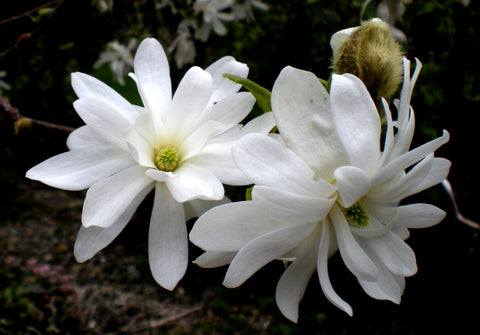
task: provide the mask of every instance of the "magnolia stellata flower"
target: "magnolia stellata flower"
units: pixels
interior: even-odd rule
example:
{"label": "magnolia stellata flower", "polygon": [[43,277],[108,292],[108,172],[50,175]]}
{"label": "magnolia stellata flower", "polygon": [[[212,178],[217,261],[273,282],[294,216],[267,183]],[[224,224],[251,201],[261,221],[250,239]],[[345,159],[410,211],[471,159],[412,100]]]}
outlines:
{"label": "magnolia stellata flower", "polygon": [[208,40],[211,30],[213,30],[216,34],[221,36],[226,35],[227,31],[222,21],[229,22],[235,19],[234,15],[223,11],[232,7],[235,1],[231,0],[196,0],[193,8],[197,14],[202,13],[203,22],[199,29],[196,32],[195,37],[204,42]]}
{"label": "magnolia stellata flower", "polygon": [[207,251],[195,261],[201,266],[213,267],[230,263],[224,282],[227,287],[239,286],[260,268],[275,259],[292,260],[279,281],[276,290],[276,302],[283,314],[294,322],[298,317],[298,305],[313,274],[316,270],[323,292],[332,303],[351,315],[353,310],[333,289],[328,273],[328,258],[338,249],[346,266],[356,277],[367,294],[378,299],[386,299],[399,303],[404,287],[404,277],[413,275],[416,271],[415,254],[404,241],[409,236],[408,228],[422,228],[438,223],[446,215],[443,211],[429,204],[400,205],[401,200],[440,182],[446,177],[450,164],[447,160],[434,157],[433,152],[448,140],[448,133],[413,150],[409,150],[414,130],[414,116],[410,104],[410,96],[420,68],[420,63],[411,79],[409,71],[410,63],[404,60],[405,79],[399,100],[395,101],[398,117],[394,122],[388,105],[384,100],[384,106],[387,129],[382,150],[381,123],[380,116],[364,84],[351,74],[333,75],[330,94],[312,73],[288,67],[281,71],[272,91],[272,108],[280,136],[276,139],[263,135],[253,134],[245,136],[233,149],[234,160],[242,171],[255,183],[250,201],[227,204],[209,210],[199,218],[190,234],[190,241]]}
{"label": "magnolia stellata flower", "polygon": [[144,107],[132,105],[108,86],[84,73],[72,74],[72,85],[79,98],[73,105],[86,124],[73,132],[67,140],[68,151],[44,161],[27,172],[27,177],[61,189],[72,190],[88,189],[82,213],[82,224],[75,243],[74,254],[79,263],[86,261],[114,240],[129,221],[138,206],[149,192],[155,188],[155,195],[149,230],[148,247],[150,267],[155,280],[166,289],[173,289],[186,271],[188,259],[188,239],[185,221],[200,214],[214,204],[225,202],[223,183],[238,185],[250,182],[236,167],[231,157],[231,146],[243,135],[250,132],[268,133],[273,126],[272,114],[265,114],[242,127],[239,123],[250,111],[255,101],[249,92],[238,92],[240,86],[224,78],[223,72],[245,77],[249,68],[231,57],[223,57],[205,70],[193,66],[185,75],[172,98],[168,61],[163,49],[156,40],[149,38],[141,43],[135,56],[133,73]]}
{"label": "magnolia stellata flower", "polygon": [[137,46],[137,39],[131,39],[128,45],[121,44],[117,41],[112,41],[107,44],[107,50],[100,53],[100,58],[94,63],[94,68],[98,68],[102,65],[108,63],[110,64],[110,68],[116,79],[120,84],[124,85],[124,76],[127,75],[130,69],[133,65],[133,58],[131,54],[133,49]]}

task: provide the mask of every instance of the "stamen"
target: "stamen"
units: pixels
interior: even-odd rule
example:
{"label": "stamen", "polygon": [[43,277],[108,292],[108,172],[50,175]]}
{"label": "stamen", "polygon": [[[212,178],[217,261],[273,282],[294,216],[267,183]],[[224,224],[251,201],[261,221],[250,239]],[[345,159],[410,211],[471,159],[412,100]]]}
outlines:
{"label": "stamen", "polygon": [[359,227],[364,227],[368,226],[369,218],[367,214],[363,208],[359,205],[355,204],[350,207],[345,209],[344,208],[344,213],[347,220],[350,224],[353,224]]}
{"label": "stamen", "polygon": [[177,152],[174,148],[170,147],[164,147],[157,152],[154,161],[155,164],[158,169],[164,171],[173,171],[177,167],[179,159],[179,156]]}

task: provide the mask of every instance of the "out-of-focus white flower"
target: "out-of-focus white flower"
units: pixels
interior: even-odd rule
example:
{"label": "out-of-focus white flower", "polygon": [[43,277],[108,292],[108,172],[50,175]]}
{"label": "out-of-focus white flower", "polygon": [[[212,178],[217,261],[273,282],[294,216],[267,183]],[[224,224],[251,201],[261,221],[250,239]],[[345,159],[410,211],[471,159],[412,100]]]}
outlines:
{"label": "out-of-focus white flower", "polygon": [[92,3],[97,6],[97,7],[101,13],[105,13],[110,11],[113,9],[114,1],[115,0],[93,0]]}
{"label": "out-of-focus white flower", "polygon": [[429,204],[399,205],[402,199],[439,183],[446,178],[450,164],[448,160],[434,157],[433,152],[449,139],[448,133],[413,150],[409,150],[414,130],[414,115],[409,102],[420,67],[419,62],[414,75],[410,79],[410,62],[404,61],[404,82],[399,101],[395,101],[398,118],[393,121],[388,104],[384,101],[387,130],[383,139],[379,113],[364,84],[351,74],[333,75],[330,94],[312,73],[288,67],[281,72],[272,91],[272,108],[281,138],[276,140],[267,136],[255,134],[247,135],[233,149],[234,160],[242,171],[254,182],[251,201],[226,204],[212,209],[199,218],[190,234],[190,241],[207,251],[195,261],[202,267],[214,267],[230,263],[224,282],[226,287],[237,287],[263,266],[275,259],[293,260],[278,282],[276,293],[277,304],[284,315],[295,323],[298,317],[298,306],[311,277],[316,271],[324,294],[334,305],[351,315],[353,310],[333,289],[328,276],[328,258],[338,249],[346,266],[357,278],[365,292],[374,298],[390,300],[399,304],[406,278],[417,271],[414,253],[404,241],[409,235],[408,228],[421,228],[437,224],[445,215],[443,211]]}
{"label": "out-of-focus white flower", "polygon": [[104,64],[108,63],[110,64],[110,68],[116,79],[120,84],[124,85],[124,78],[128,73],[133,65],[133,58],[132,53],[137,45],[137,39],[131,39],[127,45],[121,44],[117,41],[112,41],[107,44],[106,51],[100,53],[100,57],[94,64],[94,68],[98,68]]}
{"label": "out-of-focus white flower", "polygon": [[6,77],[7,73],[6,71],[0,71],[0,95],[4,90],[10,90],[11,86],[9,84],[2,80],[1,79],[2,78]]}
{"label": "out-of-focus white flower", "polygon": [[223,11],[230,8],[234,5],[234,0],[196,0],[193,9],[198,14],[202,13],[203,23],[195,32],[195,38],[196,38],[204,42],[208,40],[211,30],[213,30],[216,34],[221,36],[226,35],[227,31],[226,27],[223,25],[222,21],[226,22],[235,21],[235,16],[231,13],[227,13]]}
{"label": "out-of-focus white flower", "polygon": [[177,68],[181,68],[187,64],[193,63],[196,56],[196,52],[195,45],[192,39],[189,28],[196,26],[193,20],[183,20],[179,25],[177,31],[177,35],[174,39],[169,46],[167,51],[170,53],[174,53],[174,58]]}
{"label": "out-of-focus white flower", "polygon": [[261,1],[255,0],[245,0],[239,3],[235,3],[233,7],[233,13],[234,17],[238,20],[242,20],[253,17],[252,16],[253,8],[255,8],[263,11],[267,11],[269,7],[268,6],[267,4]]}
{"label": "out-of-focus white flower", "polygon": [[249,68],[232,57],[224,57],[204,70],[194,67],[187,71],[172,98],[169,63],[162,47],[155,39],[149,38],[141,43],[135,56],[133,73],[144,107],[132,105],[111,88],[94,78],[82,73],[72,73],[72,85],[79,98],[73,105],[86,124],[73,132],[66,141],[69,151],[52,157],[27,171],[27,177],[61,189],[72,190],[88,189],[82,213],[82,224],[75,243],[74,254],[78,262],[84,262],[112,242],[130,220],[136,209],[148,193],[155,188],[155,195],[149,230],[148,247],[150,268],[155,279],[164,288],[172,290],[185,273],[188,262],[188,238],[185,222],[192,217],[197,216],[213,205],[226,202],[222,183],[234,185],[249,184],[250,180],[237,168],[231,157],[231,148],[241,137],[250,132],[268,133],[274,124],[271,113],[264,114],[242,127],[239,123],[250,112],[255,100],[249,92],[238,92],[241,86],[223,77],[224,72],[246,78]]}

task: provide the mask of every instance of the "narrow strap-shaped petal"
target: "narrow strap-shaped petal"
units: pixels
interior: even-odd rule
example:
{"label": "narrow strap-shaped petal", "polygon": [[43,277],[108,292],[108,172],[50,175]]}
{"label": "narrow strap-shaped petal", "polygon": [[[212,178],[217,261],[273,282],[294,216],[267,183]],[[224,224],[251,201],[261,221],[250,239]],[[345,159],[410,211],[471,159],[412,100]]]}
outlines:
{"label": "narrow strap-shaped petal", "polygon": [[337,237],[340,253],[345,264],[350,271],[356,276],[365,280],[376,280],[378,270],[375,264],[360,246],[354,237],[349,227],[349,225],[339,207],[336,205],[332,208],[331,215],[332,222]]}
{"label": "narrow strap-shaped petal", "polygon": [[165,124],[166,113],[171,101],[172,97],[170,74],[168,60],[162,47],[158,41],[152,38],[146,38],[138,47],[134,60],[134,77],[143,102],[148,111],[152,112],[154,116],[154,120],[162,120]]}
{"label": "narrow strap-shaped petal", "polygon": [[137,165],[120,172],[108,178],[101,180],[90,187],[86,195],[82,215],[82,222],[85,227],[94,226],[104,227],[109,227],[117,221],[123,214],[133,200],[137,198],[138,194],[146,192],[146,189],[152,189],[154,183],[152,179],[145,175],[145,168]]}
{"label": "narrow strap-shaped petal", "polygon": [[129,154],[112,146],[98,146],[96,147],[85,147],[56,155],[33,167],[27,171],[26,177],[34,180],[38,180],[46,184],[57,188],[74,191],[86,189],[101,180],[115,174],[136,164]]}
{"label": "narrow strap-shaped petal", "polygon": [[397,224],[408,228],[424,228],[432,226],[440,222],[446,215],[444,211],[435,206],[428,204],[420,203],[415,204],[407,205],[397,207],[399,210],[399,215],[398,219]]}
{"label": "narrow strap-shaped petal", "polygon": [[240,250],[232,261],[226,274],[223,284],[227,287],[233,288],[239,286],[258,270],[271,261],[280,257],[295,247],[311,233],[315,227],[317,223],[303,224],[288,226],[279,229],[265,234],[255,239],[248,243]]}
{"label": "narrow strap-shaped petal", "polygon": [[367,89],[361,80],[351,74],[335,75],[334,73],[330,91],[330,102],[331,110],[338,134],[348,156],[350,160],[350,165],[356,166],[364,170],[368,176],[372,176],[377,169],[379,164],[380,154],[380,143],[381,127],[379,115],[374,103]]}
{"label": "narrow strap-shaped petal", "polygon": [[231,262],[237,252],[227,252],[207,251],[198,257],[192,262],[203,268],[213,268],[222,266],[227,265]]}
{"label": "narrow strap-shaped petal", "polygon": [[150,269],[155,280],[163,287],[169,290],[173,290],[186,271],[188,263],[188,238],[185,221],[183,205],[174,200],[163,183],[156,183],[153,209],[149,228],[148,247]]}
{"label": "narrow strap-shaped petal", "polygon": [[331,284],[328,273],[328,262],[330,245],[330,234],[332,234],[329,221],[322,222],[322,227],[317,256],[317,270],[320,284],[323,292],[328,300],[337,307],[342,310],[352,317],[353,313],[351,306],[346,302],[336,293]]}
{"label": "narrow strap-shaped petal", "polygon": [[127,206],[121,216],[109,227],[105,228],[93,226],[88,227],[81,226],[77,235],[74,246],[74,255],[77,261],[81,263],[91,259],[98,252],[110,244],[121,232],[128,223],[139,205],[151,190],[151,188],[146,188],[138,193]]}
{"label": "narrow strap-shaped petal", "polygon": [[282,275],[276,287],[276,303],[283,315],[293,322],[297,322],[298,318],[298,310],[300,301],[303,297],[309,281],[317,266],[316,262],[318,250],[318,241],[320,228],[318,227],[309,237],[296,248],[297,249],[293,256],[296,259],[288,267]]}

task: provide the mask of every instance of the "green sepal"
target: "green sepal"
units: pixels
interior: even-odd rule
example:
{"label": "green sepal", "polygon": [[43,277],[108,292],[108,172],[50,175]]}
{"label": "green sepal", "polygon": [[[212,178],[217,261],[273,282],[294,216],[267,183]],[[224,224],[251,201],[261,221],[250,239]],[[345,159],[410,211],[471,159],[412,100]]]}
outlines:
{"label": "green sepal", "polygon": [[252,81],[248,79],[233,75],[229,74],[224,74],[223,76],[236,83],[240,84],[254,96],[260,109],[265,113],[271,111],[271,92]]}
{"label": "green sepal", "polygon": [[253,186],[248,188],[247,188],[245,193],[245,197],[247,201],[251,201],[252,200],[252,196]]}
{"label": "green sepal", "polygon": [[319,78],[319,80],[323,86],[324,86],[328,93],[330,93],[331,81],[332,81],[333,73],[331,73],[328,80],[326,80]]}

